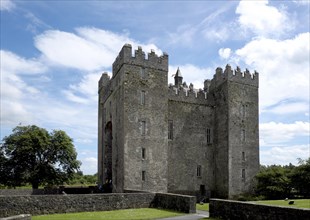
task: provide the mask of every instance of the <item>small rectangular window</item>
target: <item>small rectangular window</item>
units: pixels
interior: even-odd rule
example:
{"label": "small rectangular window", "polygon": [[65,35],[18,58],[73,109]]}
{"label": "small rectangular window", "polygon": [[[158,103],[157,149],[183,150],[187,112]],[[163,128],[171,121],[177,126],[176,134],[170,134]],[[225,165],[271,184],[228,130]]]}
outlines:
{"label": "small rectangular window", "polygon": [[173,122],[174,121],[170,120],[168,122],[168,139],[171,140],[173,139]]}
{"label": "small rectangular window", "polygon": [[245,152],[242,152],[242,161],[245,161]]}
{"label": "small rectangular window", "polygon": [[145,105],[145,91],[141,91],[140,96],[140,103],[141,105]]}
{"label": "small rectangular window", "polygon": [[146,149],[144,148],[142,148],[142,159],[146,159],[145,158]]}
{"label": "small rectangular window", "polygon": [[246,105],[242,104],[241,107],[241,115],[242,119],[244,119],[246,115]]}
{"label": "small rectangular window", "polygon": [[201,165],[197,165],[197,177],[201,177]]}
{"label": "small rectangular window", "polygon": [[146,134],[146,121],[141,121],[141,134],[144,135]]}
{"label": "small rectangular window", "polygon": [[145,68],[144,67],[140,67],[140,73],[141,79],[145,79],[146,77]]}
{"label": "small rectangular window", "polygon": [[245,179],[245,174],[246,176],[245,172],[245,169],[242,169],[242,180],[244,183]]}
{"label": "small rectangular window", "polygon": [[142,181],[145,181],[146,179],[146,171],[142,171]]}
{"label": "small rectangular window", "polygon": [[209,128],[207,128],[207,144],[210,144],[211,142],[211,129]]}
{"label": "small rectangular window", "polygon": [[241,132],[241,140],[244,141],[245,141],[246,138],[245,129],[242,129]]}

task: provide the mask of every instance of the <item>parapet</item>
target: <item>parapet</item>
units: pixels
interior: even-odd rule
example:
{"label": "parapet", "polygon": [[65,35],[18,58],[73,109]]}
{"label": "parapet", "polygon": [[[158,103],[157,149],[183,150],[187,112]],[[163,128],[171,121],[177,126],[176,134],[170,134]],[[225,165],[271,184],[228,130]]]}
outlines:
{"label": "parapet", "polygon": [[254,71],[254,73],[250,73],[250,72],[247,68],[243,73],[241,70],[238,66],[235,70],[232,70],[231,65],[227,64],[224,71],[221,67],[216,68],[216,73],[215,73],[211,82],[212,86],[217,86],[221,84],[226,81],[230,81],[237,82],[244,84],[250,85],[256,87],[260,86],[259,85],[259,76],[258,72]]}
{"label": "parapet", "polygon": [[115,60],[113,64],[113,77],[116,75],[123,64],[127,64],[141,66],[148,68],[159,69],[159,70],[168,71],[168,55],[165,53],[161,56],[156,55],[154,51],[152,49],[150,53],[148,53],[148,57],[146,59],[145,52],[141,50],[143,49],[139,46],[137,50],[136,49],[133,57],[132,55],[132,46],[129,44],[125,44],[119,54]]}

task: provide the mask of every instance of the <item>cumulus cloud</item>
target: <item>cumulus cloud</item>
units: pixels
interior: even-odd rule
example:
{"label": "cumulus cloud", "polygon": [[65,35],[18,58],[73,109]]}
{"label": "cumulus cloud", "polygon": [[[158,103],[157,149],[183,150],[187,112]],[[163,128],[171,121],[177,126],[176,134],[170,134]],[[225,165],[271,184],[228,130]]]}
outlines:
{"label": "cumulus cloud", "polygon": [[260,163],[264,165],[275,165],[273,164],[280,165],[288,165],[289,162],[296,165],[298,164],[298,162],[297,158],[306,159],[309,157],[310,151],[310,146],[309,144],[307,145],[294,145],[287,147],[289,146],[279,146],[271,147],[267,149],[261,150],[260,155]]}
{"label": "cumulus cloud", "polygon": [[279,122],[279,123],[271,121],[271,122],[266,123],[262,123],[258,126],[260,126],[260,131],[261,145],[269,146],[272,145],[280,143],[286,143],[297,137],[305,137],[309,136],[310,129],[310,125],[309,122],[297,121],[293,123],[283,123]]}
{"label": "cumulus cloud", "polygon": [[35,99],[40,92],[38,89],[30,85],[21,78],[26,75],[32,77],[30,76],[41,74],[45,72],[46,70],[45,66],[41,64],[41,63],[34,59],[26,59],[19,56],[9,51],[2,50],[0,51],[1,59],[1,123],[4,125],[16,125],[19,123],[26,123],[30,122],[33,118],[31,111],[25,106],[26,99],[30,100]]}
{"label": "cumulus cloud", "polygon": [[230,57],[231,53],[231,49],[229,48],[220,48],[218,52],[219,56],[223,59],[228,59]]}
{"label": "cumulus cloud", "polygon": [[0,10],[3,11],[10,11],[14,9],[15,7],[15,2],[14,4],[12,0],[1,0],[0,5]]}
{"label": "cumulus cloud", "polygon": [[281,103],[285,100],[297,100],[306,104],[309,103],[309,62],[310,56],[309,43],[310,33],[302,33],[291,39],[283,40],[277,40],[265,38],[255,39],[246,44],[243,48],[239,49],[235,52],[237,62],[244,62],[245,64],[254,68],[260,73],[260,108],[261,112],[266,111],[268,107]]}
{"label": "cumulus cloud", "polygon": [[81,170],[83,170],[83,174],[90,175],[94,175],[97,170],[97,158],[93,157],[88,157],[84,158],[78,159],[81,160],[82,164],[81,166]]}
{"label": "cumulus cloud", "polygon": [[143,47],[143,50],[149,52],[152,48],[157,54],[161,55],[162,52],[153,44],[142,44],[127,37],[127,35],[118,34],[105,30],[89,27],[76,28],[76,33],[73,33],[56,30],[49,30],[35,37],[35,45],[42,54],[42,59],[51,65],[56,65],[83,70],[84,71],[95,71],[104,68],[110,68],[121,47],[126,43],[132,44],[134,50],[138,45]]}
{"label": "cumulus cloud", "polygon": [[236,14],[240,14],[238,21],[242,28],[247,29],[260,36],[275,36],[282,35],[285,31],[289,30],[293,27],[291,17],[290,19],[285,11],[270,5],[268,0],[255,1],[241,0],[236,10]]}

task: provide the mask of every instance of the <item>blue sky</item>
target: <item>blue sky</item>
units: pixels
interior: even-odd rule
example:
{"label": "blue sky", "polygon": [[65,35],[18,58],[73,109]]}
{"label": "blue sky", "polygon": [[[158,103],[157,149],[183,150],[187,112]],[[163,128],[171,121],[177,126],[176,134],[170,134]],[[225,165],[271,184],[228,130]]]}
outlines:
{"label": "blue sky", "polygon": [[228,62],[234,69],[238,65],[243,69],[248,68],[252,73],[256,69],[260,74],[260,162],[264,165],[297,163],[297,158],[306,158],[310,156],[309,136],[309,44],[310,40],[309,25],[309,1],[210,1],[55,1],[23,1],[1,0],[1,133],[0,138],[10,134],[12,129],[19,124],[25,125],[34,124],[49,130],[58,129],[64,130],[73,138],[78,154],[78,158],[83,163],[81,169],[85,174],[97,173],[97,83],[101,74],[105,71],[111,74],[111,66],[123,44],[131,43],[135,49],[140,45],[146,53],[153,49],[159,54],[165,52],[169,54],[169,83],[173,80],[171,76],[179,66],[186,83],[193,83],[195,88],[202,88],[204,79],[211,79],[217,66],[224,67]]}

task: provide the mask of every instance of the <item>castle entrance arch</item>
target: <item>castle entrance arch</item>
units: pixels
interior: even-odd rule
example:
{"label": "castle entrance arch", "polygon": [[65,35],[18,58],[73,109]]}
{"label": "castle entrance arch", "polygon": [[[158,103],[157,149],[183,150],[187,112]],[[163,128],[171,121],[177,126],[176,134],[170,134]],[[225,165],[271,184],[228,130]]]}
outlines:
{"label": "castle entrance arch", "polygon": [[105,174],[105,183],[111,183],[112,179],[112,138],[113,140],[112,133],[112,122],[110,121],[106,124],[105,128],[104,137],[105,148],[104,155]]}

